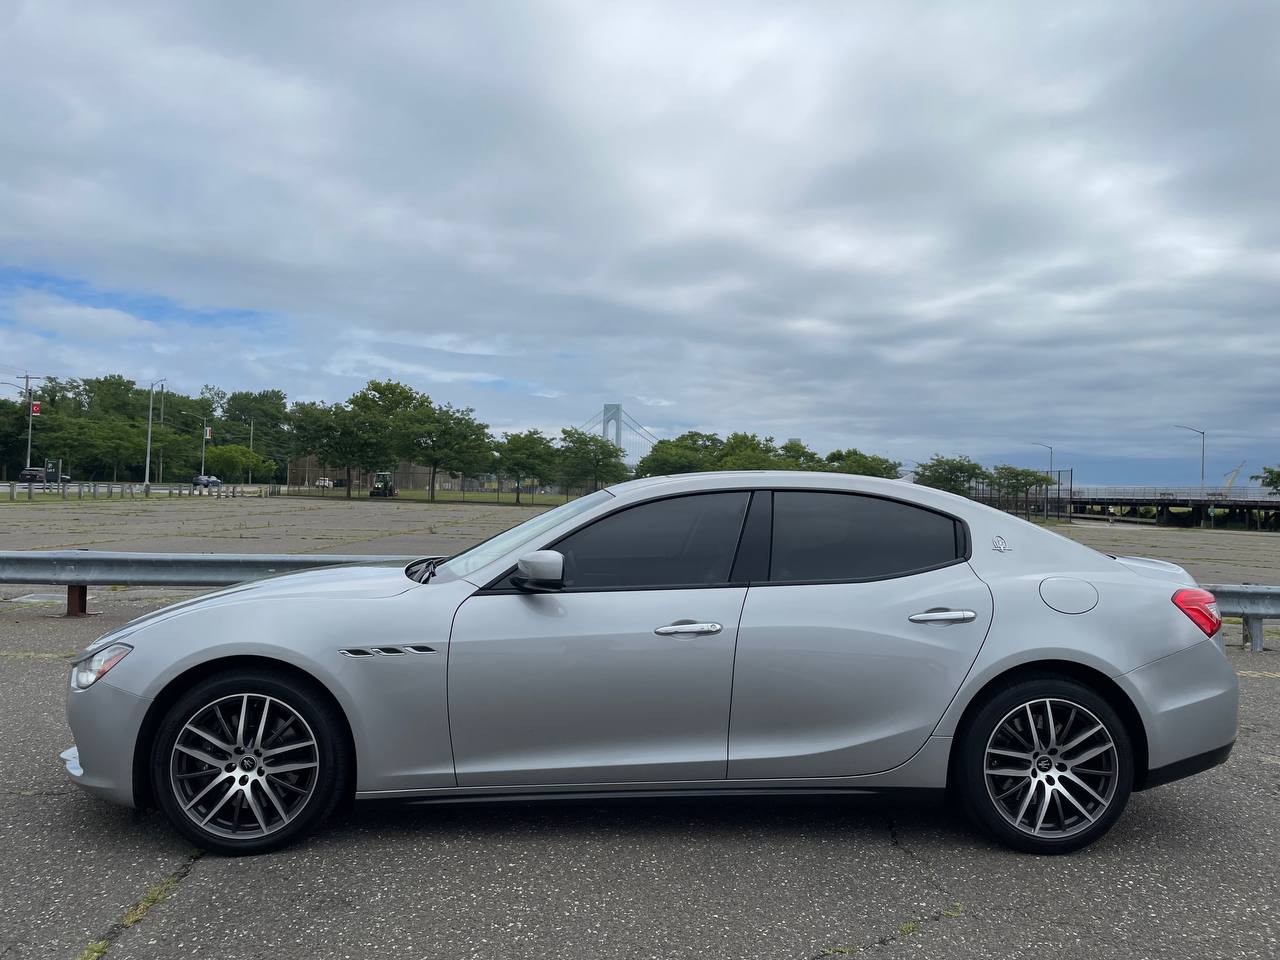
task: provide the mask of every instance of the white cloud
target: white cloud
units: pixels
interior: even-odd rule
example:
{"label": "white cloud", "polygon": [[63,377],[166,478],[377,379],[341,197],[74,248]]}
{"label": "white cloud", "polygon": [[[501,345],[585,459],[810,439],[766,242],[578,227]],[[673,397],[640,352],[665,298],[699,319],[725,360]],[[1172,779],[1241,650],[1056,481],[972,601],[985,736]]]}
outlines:
{"label": "white cloud", "polygon": [[[1050,430],[1066,457],[1175,453],[1166,423],[1190,417],[1237,431],[1280,404],[1280,382],[1257,358],[1278,355],[1280,136],[1271,95],[1280,10],[1268,3],[1078,4],[1051,13],[1017,5],[974,8],[916,4],[558,4],[536,8],[389,4],[371,10],[277,3],[248,20],[235,8],[118,3],[93,8],[54,0],[9,8],[0,41],[0,247],[0,332],[6,361],[68,375],[171,375],[180,388],[281,386],[296,398],[342,398],[369,376],[397,376],[476,410],[494,426],[581,424],[606,401],[631,397],[654,412],[654,431],[743,429],[920,459],[939,449],[1005,456]],[[1275,459],[1261,440],[1222,457]],[[44,276],[76,283],[50,294]]]}
{"label": "white cloud", "polygon": [[23,291],[6,302],[0,301],[0,315],[7,312],[16,323],[34,332],[46,334],[55,334],[71,339],[130,339],[161,336],[162,328],[156,324],[119,309],[85,305],[56,295],[33,291]]}

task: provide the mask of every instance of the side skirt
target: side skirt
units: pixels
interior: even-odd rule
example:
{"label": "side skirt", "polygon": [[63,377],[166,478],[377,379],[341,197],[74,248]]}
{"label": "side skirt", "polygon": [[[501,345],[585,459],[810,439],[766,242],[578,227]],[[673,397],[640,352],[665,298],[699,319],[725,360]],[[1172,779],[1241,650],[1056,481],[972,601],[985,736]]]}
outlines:
{"label": "side skirt", "polygon": [[931,737],[917,753],[898,767],[878,773],[859,776],[801,779],[706,780],[700,781],[529,784],[521,785],[441,787],[418,790],[356,791],[355,800],[387,800],[416,803],[527,799],[574,798],[703,796],[727,794],[745,796],[822,794],[877,794],[893,791],[940,791],[946,788],[951,737]]}

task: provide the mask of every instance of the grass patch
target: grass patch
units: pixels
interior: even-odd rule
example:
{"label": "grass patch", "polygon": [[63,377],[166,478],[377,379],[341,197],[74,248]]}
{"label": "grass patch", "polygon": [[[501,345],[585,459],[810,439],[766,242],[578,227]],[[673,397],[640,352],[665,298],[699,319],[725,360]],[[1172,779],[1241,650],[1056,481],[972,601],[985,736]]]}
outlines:
{"label": "grass patch", "polygon": [[109,941],[94,941],[87,946],[77,958],[77,960],[97,960],[105,954],[109,946]]}
{"label": "grass patch", "polygon": [[146,914],[151,908],[167,899],[177,884],[179,878],[176,874],[170,876],[160,883],[155,885],[125,913],[121,921],[122,926],[126,928],[130,927],[141,921]]}

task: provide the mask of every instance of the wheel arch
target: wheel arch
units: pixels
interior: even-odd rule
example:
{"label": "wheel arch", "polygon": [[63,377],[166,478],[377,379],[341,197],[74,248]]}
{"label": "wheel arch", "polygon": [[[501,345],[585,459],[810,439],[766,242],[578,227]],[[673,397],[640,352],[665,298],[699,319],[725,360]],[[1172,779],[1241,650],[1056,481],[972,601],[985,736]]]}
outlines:
{"label": "wheel arch", "polygon": [[991,678],[969,699],[956,725],[948,761],[948,787],[956,771],[956,756],[964,735],[977,712],[1000,690],[1011,684],[1031,679],[1051,677],[1073,680],[1087,686],[1105,699],[1119,714],[1130,737],[1134,753],[1134,791],[1144,788],[1149,766],[1147,732],[1138,709],[1123,689],[1104,673],[1088,665],[1066,660],[1042,660],[1018,664]]}
{"label": "wheel arch", "polygon": [[163,717],[183,693],[205,678],[231,669],[258,669],[283,674],[310,686],[329,701],[340,719],[350,761],[348,782],[343,790],[348,797],[354,795],[358,759],[350,721],[340,702],[326,685],[311,673],[286,661],[261,655],[229,655],[198,663],[170,679],[151,702],[139,728],[133,747],[132,780],[134,805],[140,808],[153,807],[155,803],[149,772],[152,741]]}

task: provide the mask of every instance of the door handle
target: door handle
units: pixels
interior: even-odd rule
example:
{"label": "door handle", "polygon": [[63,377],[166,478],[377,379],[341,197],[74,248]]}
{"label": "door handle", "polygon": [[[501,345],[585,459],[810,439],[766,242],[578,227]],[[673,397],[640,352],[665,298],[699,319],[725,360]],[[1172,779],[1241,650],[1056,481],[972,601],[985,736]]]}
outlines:
{"label": "door handle", "polygon": [[677,621],[671,624],[659,627],[654,630],[655,634],[661,636],[702,635],[721,633],[723,628],[722,624],[714,622]]}
{"label": "door handle", "polygon": [[909,616],[909,621],[915,623],[965,623],[975,621],[978,615],[973,610],[931,610]]}

